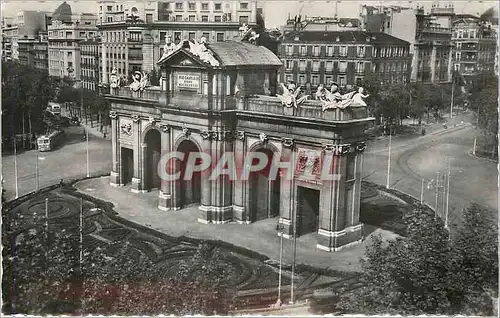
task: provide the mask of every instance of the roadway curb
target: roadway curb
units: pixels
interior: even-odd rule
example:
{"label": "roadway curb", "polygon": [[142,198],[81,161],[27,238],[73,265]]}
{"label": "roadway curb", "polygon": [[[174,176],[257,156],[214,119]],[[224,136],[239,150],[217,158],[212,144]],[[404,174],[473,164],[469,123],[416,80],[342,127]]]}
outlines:
{"label": "roadway curb", "polygon": [[469,149],[468,151],[468,155],[476,159],[481,160],[487,161],[497,164],[499,164],[499,162],[495,160],[487,158],[481,157],[474,155],[472,149]]}

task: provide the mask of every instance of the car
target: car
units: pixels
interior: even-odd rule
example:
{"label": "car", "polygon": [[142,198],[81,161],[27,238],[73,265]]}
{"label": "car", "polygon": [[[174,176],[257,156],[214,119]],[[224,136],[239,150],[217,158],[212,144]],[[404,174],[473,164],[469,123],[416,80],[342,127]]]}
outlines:
{"label": "car", "polygon": [[75,116],[75,117],[70,118],[70,123],[73,125],[77,126],[81,123],[80,122],[78,118],[78,117]]}

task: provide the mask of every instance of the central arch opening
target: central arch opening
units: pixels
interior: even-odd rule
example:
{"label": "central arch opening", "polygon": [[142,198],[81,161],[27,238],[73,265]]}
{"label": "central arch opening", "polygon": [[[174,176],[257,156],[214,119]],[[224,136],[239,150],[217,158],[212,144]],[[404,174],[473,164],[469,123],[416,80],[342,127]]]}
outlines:
{"label": "central arch opening", "polygon": [[181,177],[179,183],[179,200],[181,207],[186,207],[192,205],[196,205],[200,203],[201,199],[201,172],[194,172],[191,178],[185,179],[187,164],[190,153],[196,153],[200,152],[200,151],[196,144],[189,140],[185,140],[180,143],[178,147],[178,151],[184,153],[184,159],[180,163],[180,167]]}
{"label": "central arch opening", "polygon": [[[273,158],[274,152],[268,149],[259,149],[255,152],[262,152],[267,158],[267,163],[266,167],[259,171],[252,172],[249,177],[250,213],[251,221],[254,222],[268,218],[273,218],[279,215],[280,207],[280,179],[279,172],[275,178],[270,178],[269,174],[273,163]],[[258,159],[254,158],[254,165],[257,164]]]}

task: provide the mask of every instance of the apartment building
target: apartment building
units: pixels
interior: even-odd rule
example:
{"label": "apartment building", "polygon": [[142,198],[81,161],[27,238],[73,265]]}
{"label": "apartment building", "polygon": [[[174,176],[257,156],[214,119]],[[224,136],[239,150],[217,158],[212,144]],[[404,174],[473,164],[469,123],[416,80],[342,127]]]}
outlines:
{"label": "apartment building", "polygon": [[81,72],[80,76],[82,83],[83,88],[94,91],[98,91],[100,80],[100,73],[102,69],[101,54],[101,41],[100,37],[93,37],[85,40],[81,40],[79,44],[80,50],[80,66]]}
{"label": "apartment building", "polygon": [[486,71],[494,71],[496,58],[497,36],[494,25],[486,21],[482,21],[479,17],[471,15],[457,15],[453,23],[453,31],[452,35],[453,49],[453,66],[454,70],[459,72],[467,82],[471,83],[479,72]]}
{"label": "apartment building", "polygon": [[397,6],[382,6],[378,7],[362,5],[360,14],[361,30],[383,32],[406,41],[410,43],[410,54],[412,54],[411,81],[426,83],[450,83],[452,68],[451,55],[452,45],[451,40],[454,11],[453,5],[441,7],[435,3],[427,15],[422,7],[413,8]]}
{"label": "apartment building", "polygon": [[365,75],[371,72],[378,73],[385,83],[404,83],[408,81],[411,70],[411,56],[409,52],[409,43],[405,41],[381,32],[348,31],[330,32],[323,32],[313,31],[311,32],[292,32],[285,34],[279,48],[279,56],[283,63],[280,76],[282,82],[294,81],[307,90],[315,90],[319,84],[329,85],[333,81],[337,82],[341,87],[349,87],[361,84]]}
{"label": "apartment building", "polygon": [[240,1],[197,0],[189,1],[150,1],[146,2],[128,1],[117,1],[101,0],[99,4],[99,30],[102,37],[102,80],[107,84],[109,75],[115,67],[120,76],[128,76],[133,72],[137,70],[149,72],[156,67],[156,63],[162,55],[166,36],[170,34],[173,42],[178,43],[184,39],[195,39],[199,40],[204,37],[210,42],[224,41],[233,38],[239,34],[239,29],[242,24],[256,26],[256,18],[258,10],[256,0]]}
{"label": "apartment building", "polygon": [[63,77],[67,76],[73,78],[75,85],[80,81],[81,70],[80,63],[80,49],[79,42],[84,39],[91,38],[97,35],[98,30],[96,26],[97,16],[89,13],[76,14],[72,14],[71,7],[65,2],[57,8],[52,17],[52,23],[48,28],[48,44],[49,74],[53,76]]}

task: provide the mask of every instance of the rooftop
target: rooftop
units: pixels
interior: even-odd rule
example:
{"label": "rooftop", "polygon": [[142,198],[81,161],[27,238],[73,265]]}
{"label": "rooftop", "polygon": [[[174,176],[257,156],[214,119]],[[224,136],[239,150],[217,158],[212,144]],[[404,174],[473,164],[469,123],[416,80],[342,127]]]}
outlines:
{"label": "rooftop", "polygon": [[55,10],[52,16],[52,20],[57,20],[65,22],[71,22],[72,18],[72,13],[71,6],[64,1],[56,10]]}
{"label": "rooftop", "polygon": [[258,46],[247,42],[229,41],[219,42],[209,43],[207,46],[214,54],[221,64],[225,66],[254,65],[267,65],[280,66],[283,64],[277,56],[264,46]]}
{"label": "rooftop", "polygon": [[366,43],[368,42],[376,44],[391,44],[408,45],[411,43],[395,37],[381,32],[351,31],[309,31],[307,32],[291,32],[284,35],[283,41],[317,42],[324,42],[333,43],[337,42],[346,43],[346,42],[353,43]]}

